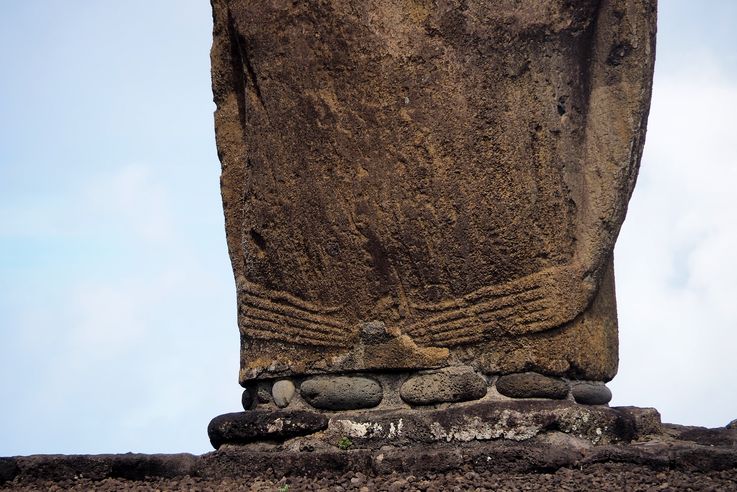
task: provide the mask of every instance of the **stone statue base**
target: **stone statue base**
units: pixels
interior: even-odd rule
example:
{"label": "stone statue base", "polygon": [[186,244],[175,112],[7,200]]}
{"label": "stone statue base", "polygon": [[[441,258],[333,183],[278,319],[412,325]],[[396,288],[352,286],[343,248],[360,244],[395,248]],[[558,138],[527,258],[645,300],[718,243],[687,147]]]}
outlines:
{"label": "stone statue base", "polygon": [[[617,424],[623,417],[618,413],[603,406],[611,400],[611,393],[603,382],[573,380],[530,372],[497,375],[480,372],[469,366],[452,366],[435,370],[331,374],[256,381],[246,385],[241,399],[245,413],[229,414],[215,418],[210,426],[211,441],[216,448],[225,443],[241,444],[319,434],[316,438],[327,444],[334,444],[342,438],[384,443],[403,440],[407,432],[434,436],[431,440],[465,440],[454,434],[477,436],[469,439],[487,439],[508,436],[534,435],[554,424],[560,428],[573,426],[576,419],[585,419],[590,426],[599,425],[601,433],[630,424]],[[619,435],[595,434],[595,427],[591,427],[591,441],[624,439]],[[526,416],[524,409],[534,412]],[[514,413],[511,423],[507,422]]]}
{"label": "stone statue base", "polygon": [[485,401],[452,404],[424,410],[410,409],[349,411],[325,413],[302,410],[255,410],[221,415],[211,421],[207,432],[215,449],[234,446],[257,451],[305,452],[367,449],[371,450],[445,444],[459,446],[487,441],[513,441],[520,442],[536,439],[570,437],[588,445],[598,445],[629,442],[661,431],[660,415],[655,410],[630,407],[587,406],[568,401],[534,400]]}

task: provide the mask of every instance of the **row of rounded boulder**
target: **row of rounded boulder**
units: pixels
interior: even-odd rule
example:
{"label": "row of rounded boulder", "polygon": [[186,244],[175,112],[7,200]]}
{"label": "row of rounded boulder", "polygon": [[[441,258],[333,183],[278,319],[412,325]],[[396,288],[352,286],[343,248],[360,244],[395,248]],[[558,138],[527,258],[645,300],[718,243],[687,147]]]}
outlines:
{"label": "row of rounded boulder", "polygon": [[[571,396],[577,403],[591,405],[606,405],[611,399],[611,391],[601,382],[568,380],[532,372],[508,374],[488,379],[466,366],[456,366],[429,372],[414,374],[402,381],[403,376],[386,374],[381,376],[387,386],[392,388],[399,387],[401,402],[414,406],[421,406],[477,400],[484,398],[491,386],[501,395],[511,398],[535,398],[561,400]],[[281,409],[289,406],[297,395],[311,407],[324,410],[349,410],[377,407],[385,398],[385,389],[377,378],[360,375],[312,376],[302,380],[298,388],[291,379],[282,379],[272,383],[263,381],[252,385],[244,390],[242,400],[244,409],[249,410],[260,404],[272,403]]]}

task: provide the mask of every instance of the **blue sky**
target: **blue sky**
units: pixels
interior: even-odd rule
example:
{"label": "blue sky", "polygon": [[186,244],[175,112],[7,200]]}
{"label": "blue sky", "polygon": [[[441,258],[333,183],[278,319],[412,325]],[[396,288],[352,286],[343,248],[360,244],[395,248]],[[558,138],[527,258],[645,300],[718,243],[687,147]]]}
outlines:
{"label": "blue sky", "polygon": [[[210,7],[205,0],[51,1],[21,0],[0,5],[0,279],[0,454],[209,451],[205,427],[214,415],[239,409],[237,329],[235,323],[235,293],[225,246],[209,86]],[[621,348],[620,373],[611,384],[615,404],[657,406],[666,421],[712,426],[722,425],[737,417],[737,281],[736,185],[737,181],[737,2],[661,0],[656,81],[648,140],[640,178],[616,252]]]}

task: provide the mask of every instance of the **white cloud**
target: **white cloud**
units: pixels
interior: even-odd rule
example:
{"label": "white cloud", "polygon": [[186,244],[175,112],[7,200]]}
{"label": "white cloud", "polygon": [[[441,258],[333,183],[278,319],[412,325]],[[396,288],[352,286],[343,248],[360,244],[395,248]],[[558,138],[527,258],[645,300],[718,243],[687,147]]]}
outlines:
{"label": "white cloud", "polygon": [[0,236],[47,239],[51,237],[72,238],[83,236],[104,237],[112,232],[123,234],[139,243],[159,243],[173,239],[173,218],[175,214],[171,207],[170,193],[159,177],[154,174],[154,166],[137,163],[114,168],[108,172],[90,176],[76,174],[69,190],[69,184],[60,183],[55,192],[39,194],[31,190],[23,196],[4,204],[0,210]]}
{"label": "white cloud", "polygon": [[737,81],[727,79],[707,57],[682,63],[687,70],[656,77],[645,153],[639,180],[616,251],[617,283],[620,317],[621,358],[619,375],[612,383],[616,404],[651,405],[657,407],[667,421],[713,426],[722,425],[737,417],[737,384],[733,381],[737,370],[737,255],[737,222],[734,217],[737,208],[737,124],[734,113],[737,103]]}
{"label": "white cloud", "polygon": [[[80,263],[57,265],[51,275],[40,261],[39,273],[26,276],[22,298],[29,300],[14,306],[15,331],[2,336],[20,347],[39,378],[24,377],[13,383],[21,395],[3,409],[6,421],[35,420],[34,432],[23,434],[8,432],[0,454],[31,452],[207,451],[206,422],[219,413],[239,409],[237,329],[233,288],[224,243],[221,251],[201,251],[202,245],[189,243],[186,238],[202,232],[203,224],[191,225],[173,212],[172,201],[178,191],[152,171],[157,168],[132,165],[82,181],[76,193],[67,191],[55,207],[24,208],[24,221],[18,221],[16,233],[46,243],[59,234],[67,250],[84,252]],[[66,253],[48,250],[54,262],[67,262]],[[219,216],[212,219],[218,223],[213,234],[223,234]]]}
{"label": "white cloud", "polygon": [[116,222],[140,240],[157,242],[171,240],[173,236],[173,224],[172,211],[169,204],[169,191],[153,175],[150,167],[140,164],[131,164],[117,170],[115,174],[99,179],[87,187],[85,204],[94,214],[95,219],[104,222],[108,220]]}

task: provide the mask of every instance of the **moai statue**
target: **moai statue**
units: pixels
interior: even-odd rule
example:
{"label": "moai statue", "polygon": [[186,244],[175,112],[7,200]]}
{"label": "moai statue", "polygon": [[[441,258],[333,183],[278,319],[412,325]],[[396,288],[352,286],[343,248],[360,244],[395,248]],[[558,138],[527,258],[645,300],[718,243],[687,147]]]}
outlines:
{"label": "moai statue", "polygon": [[282,411],[342,411],[363,408],[408,408],[481,399],[530,398],[571,399],[588,404],[607,404],[612,393],[603,385],[616,374],[618,343],[612,253],[636,179],[644,141],[654,64],[656,0],[461,0],[362,0],[318,1],[212,0],[214,19],[212,66],[216,132],[228,245],[236,281],[241,348],[240,380],[246,409]]}

